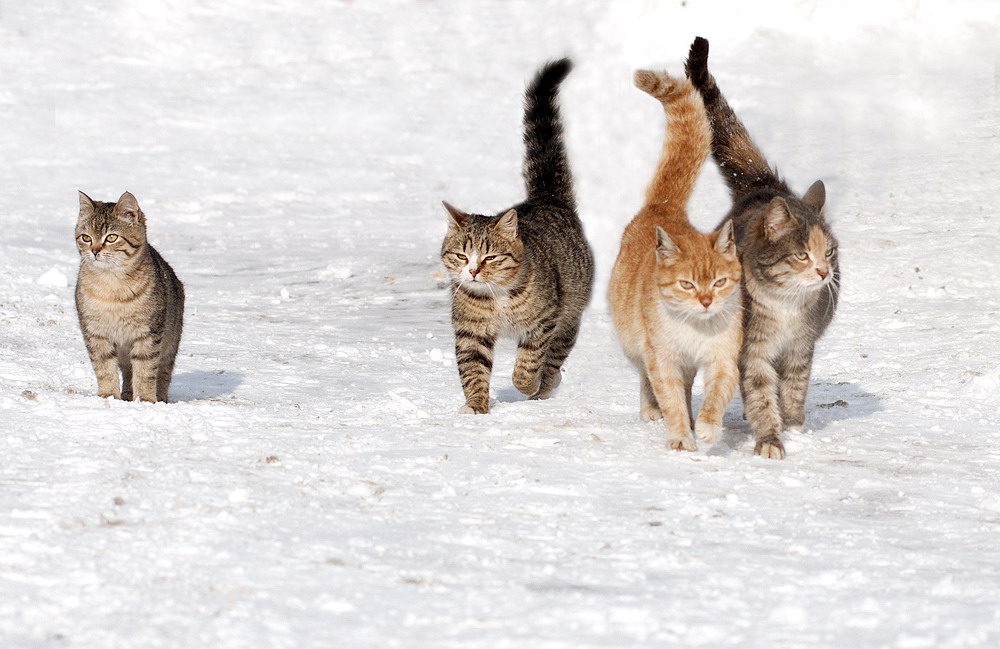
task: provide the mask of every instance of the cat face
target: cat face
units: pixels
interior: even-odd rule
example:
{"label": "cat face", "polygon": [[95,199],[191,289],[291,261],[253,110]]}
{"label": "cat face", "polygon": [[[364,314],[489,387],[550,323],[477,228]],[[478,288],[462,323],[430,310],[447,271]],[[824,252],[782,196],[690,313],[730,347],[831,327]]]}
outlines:
{"label": "cat face", "polygon": [[826,288],[838,278],[838,243],[822,217],[822,202],[817,203],[812,188],[801,201],[778,198],[773,199],[765,212],[746,256],[755,277],[771,288],[792,296],[804,296]]}
{"label": "cat face", "polygon": [[80,191],[80,214],[75,231],[78,250],[84,264],[96,269],[107,270],[123,266],[136,254],[146,241],[145,226],[145,219],[134,197],[126,191],[116,204],[94,201]]}
{"label": "cat face", "polygon": [[661,228],[657,226],[657,282],[664,305],[673,312],[686,318],[711,319],[738,306],[741,266],[736,252],[731,221],[727,221],[717,233],[673,239]]}
{"label": "cat face", "polygon": [[498,217],[489,217],[466,214],[445,203],[449,213],[449,229],[442,246],[441,258],[453,282],[462,289],[474,294],[493,295],[513,287],[518,277],[524,250],[517,233],[517,214],[513,209]]}

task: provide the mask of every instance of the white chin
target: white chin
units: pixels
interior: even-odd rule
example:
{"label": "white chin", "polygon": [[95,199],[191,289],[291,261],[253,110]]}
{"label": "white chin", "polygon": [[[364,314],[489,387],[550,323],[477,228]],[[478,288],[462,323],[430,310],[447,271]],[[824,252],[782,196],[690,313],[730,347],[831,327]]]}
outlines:
{"label": "white chin", "polygon": [[479,281],[471,281],[467,280],[462,282],[462,287],[470,293],[479,294],[486,294],[491,292],[491,286],[485,282]]}

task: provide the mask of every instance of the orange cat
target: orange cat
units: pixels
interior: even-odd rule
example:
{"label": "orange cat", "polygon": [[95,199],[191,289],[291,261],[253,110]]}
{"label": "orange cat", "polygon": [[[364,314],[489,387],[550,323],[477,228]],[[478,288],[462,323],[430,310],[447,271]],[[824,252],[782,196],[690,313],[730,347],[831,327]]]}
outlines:
{"label": "orange cat", "polygon": [[[713,443],[721,434],[723,414],[738,384],[738,356],[742,340],[741,268],[735,245],[731,220],[725,222],[715,233],[698,232],[688,221],[685,208],[703,165],[710,152],[712,134],[701,97],[686,79],[675,79],[663,72],[637,71],[634,84],[663,103],[669,125],[662,156],[646,197],[646,205],[626,227],[609,286],[610,311],[624,350],[641,375],[640,414],[645,422],[665,417],[669,449],[696,450],[692,429],[706,443]],[[704,399],[696,424],[691,415],[691,386],[699,368],[704,368]]]}

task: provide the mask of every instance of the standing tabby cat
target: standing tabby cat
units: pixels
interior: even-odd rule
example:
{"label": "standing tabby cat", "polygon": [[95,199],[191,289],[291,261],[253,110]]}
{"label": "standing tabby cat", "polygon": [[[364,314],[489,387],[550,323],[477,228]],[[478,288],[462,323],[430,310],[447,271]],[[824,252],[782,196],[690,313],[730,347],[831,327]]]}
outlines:
{"label": "standing tabby cat", "polygon": [[593,277],[593,259],[576,210],[557,103],[558,86],[571,70],[571,62],[565,58],[543,67],[527,89],[524,122],[525,161],[523,170],[528,199],[496,216],[467,214],[445,203],[450,218],[440,256],[452,279],[452,320],[455,336],[456,359],[466,402],[460,412],[481,414],[489,412],[489,386],[495,342],[500,335],[511,336],[519,342],[512,383],[532,399],[547,398],[561,380],[560,369],[576,340],[583,311],[590,299]]}
{"label": "standing tabby cat", "polygon": [[744,346],[740,357],[741,385],[745,412],[755,431],[755,454],[771,458],[784,458],[781,431],[803,428],[804,408],[815,344],[834,316],[839,290],[838,244],[824,216],[825,187],[817,180],[800,200],[769,165],[718,88],[707,67],[708,41],[698,37],[692,45],[686,67],[689,78],[702,95],[713,130],[712,152],[732,193],[734,204],[727,218],[733,219],[744,272]]}
{"label": "standing tabby cat", "polygon": [[101,397],[111,396],[129,401],[136,397],[143,401],[166,401],[182,329],[184,300],[183,286],[167,263],[147,241],[145,217],[133,195],[126,191],[116,203],[96,202],[80,191],[80,212],[76,230],[76,238],[81,260],[76,292],[76,304],[83,336],[98,382],[98,392]]}
{"label": "standing tabby cat", "polygon": [[724,411],[734,394],[738,380],[737,358],[742,338],[740,284],[741,270],[734,241],[732,224],[727,220],[715,233],[700,233],[689,223],[685,208],[710,149],[711,133],[701,99],[687,80],[673,79],[665,73],[637,71],[635,85],[662,102],[669,123],[660,163],[646,195],[646,204],[625,229],[609,288],[612,317],[626,354],[640,374],[640,416],[645,421],[665,418],[670,449],[693,450],[697,447],[692,431],[691,400],[692,384],[698,369],[704,367],[705,397],[694,428],[699,438],[710,444],[720,436]]}

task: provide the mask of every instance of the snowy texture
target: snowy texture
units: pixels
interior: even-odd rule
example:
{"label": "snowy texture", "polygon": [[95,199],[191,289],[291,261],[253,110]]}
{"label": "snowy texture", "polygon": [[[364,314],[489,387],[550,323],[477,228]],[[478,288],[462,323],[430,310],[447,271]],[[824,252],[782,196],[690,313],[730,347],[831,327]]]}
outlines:
{"label": "snowy texture", "polygon": [[[7,648],[370,648],[872,647],[953,649],[1000,646],[1000,334],[998,18],[997,3],[914,0],[741,2],[538,2],[157,0],[77,3],[0,1],[0,456],[0,646]],[[760,144],[799,192],[819,177],[826,181],[844,272],[841,312],[818,348],[805,432],[788,434],[785,461],[757,459],[738,399],[730,405],[722,439],[693,453],[668,452],[662,424],[638,421],[638,379],[619,351],[606,308],[606,282],[622,229],[639,205],[662,144],[663,116],[658,104],[630,86],[634,67],[664,66],[676,73],[695,34],[710,38],[715,76]],[[597,293],[555,399],[523,402],[511,384],[512,346],[498,351],[491,415],[463,416],[438,248],[447,223],[440,199],[472,211],[497,211],[521,198],[521,92],[540,62],[567,54],[576,60],[562,100],[582,216],[599,262]],[[169,405],[101,401],[74,314],[76,190],[105,201],[133,191],[149,218],[151,240],[187,285],[187,320]],[[699,226],[713,226],[729,202],[717,172],[707,170],[691,207]]]}

